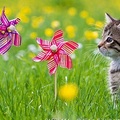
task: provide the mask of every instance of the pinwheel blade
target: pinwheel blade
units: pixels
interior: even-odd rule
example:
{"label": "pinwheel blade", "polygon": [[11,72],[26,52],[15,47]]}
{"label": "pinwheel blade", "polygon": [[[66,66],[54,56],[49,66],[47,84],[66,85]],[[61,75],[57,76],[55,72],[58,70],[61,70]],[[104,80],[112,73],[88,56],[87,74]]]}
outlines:
{"label": "pinwheel blade", "polygon": [[55,32],[53,37],[52,40],[52,44],[58,44],[62,42],[64,42],[63,33],[63,31],[61,30],[59,30]]}
{"label": "pinwheel blade", "polygon": [[10,25],[9,21],[6,16],[5,13],[5,8],[4,6],[1,17],[0,18],[1,22],[6,26],[9,26]]}
{"label": "pinwheel blade", "polygon": [[20,19],[18,18],[14,19],[9,21],[10,25],[14,25],[14,26],[18,24],[20,21]]}
{"label": "pinwheel blade", "polygon": [[41,46],[44,51],[46,51],[50,50],[51,42],[47,40],[42,40],[41,38],[37,38],[37,43]]}
{"label": "pinwheel blade", "polygon": [[71,69],[72,67],[72,59],[67,55],[60,55],[60,63],[59,63],[61,67]]}
{"label": "pinwheel blade", "polygon": [[51,56],[51,52],[41,51],[43,52],[40,52],[37,56],[32,59],[36,62],[38,62],[48,60],[49,60]]}
{"label": "pinwheel blade", "polygon": [[0,40],[0,53],[1,55],[7,52],[10,48],[12,44],[12,40],[8,37],[10,36],[7,37]]}
{"label": "pinwheel blade", "polygon": [[1,43],[2,39],[5,39],[7,37],[10,39],[10,37],[8,37],[10,35],[7,33],[3,33],[5,34],[0,33],[0,41]]}
{"label": "pinwheel blade", "polygon": [[6,27],[4,25],[0,24],[0,33],[3,33],[1,32],[6,30]]}
{"label": "pinwheel blade", "polygon": [[58,66],[54,60],[53,56],[48,62],[48,68],[49,72],[51,75],[56,73],[56,71]]}
{"label": "pinwheel blade", "polygon": [[77,43],[72,41],[67,41],[69,42],[65,42],[61,49],[62,50],[64,50],[68,56],[69,55],[74,51],[74,50],[78,48],[78,44]]}
{"label": "pinwheel blade", "polygon": [[59,54],[54,54],[53,56],[54,60],[56,63],[57,64],[59,64],[60,59]]}
{"label": "pinwheel blade", "polygon": [[22,45],[21,44],[21,35],[20,37],[19,33],[15,32],[10,34],[12,35],[12,39],[13,45],[18,46]]}

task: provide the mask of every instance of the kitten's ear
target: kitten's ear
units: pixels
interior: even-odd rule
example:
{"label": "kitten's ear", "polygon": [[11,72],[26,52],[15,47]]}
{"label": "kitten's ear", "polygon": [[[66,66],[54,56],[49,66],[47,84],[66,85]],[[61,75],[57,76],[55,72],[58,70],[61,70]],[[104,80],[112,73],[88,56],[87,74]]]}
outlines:
{"label": "kitten's ear", "polygon": [[115,21],[115,19],[111,17],[108,13],[105,13],[106,24],[107,23],[108,24],[114,21]]}

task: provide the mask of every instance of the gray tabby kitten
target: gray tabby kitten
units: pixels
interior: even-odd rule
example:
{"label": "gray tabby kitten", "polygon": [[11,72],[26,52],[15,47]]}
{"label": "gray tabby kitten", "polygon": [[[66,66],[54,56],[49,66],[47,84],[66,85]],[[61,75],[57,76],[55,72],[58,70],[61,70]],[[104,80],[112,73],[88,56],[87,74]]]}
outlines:
{"label": "gray tabby kitten", "polygon": [[108,14],[105,14],[106,20],[106,24],[103,30],[102,39],[102,40],[98,45],[99,50],[104,56],[109,57],[110,57],[112,61],[111,62],[109,70],[109,78],[108,83],[109,81],[109,86],[111,93],[113,96],[113,100],[117,101],[116,100],[116,96],[117,98],[120,93],[120,20],[117,20],[113,18]]}

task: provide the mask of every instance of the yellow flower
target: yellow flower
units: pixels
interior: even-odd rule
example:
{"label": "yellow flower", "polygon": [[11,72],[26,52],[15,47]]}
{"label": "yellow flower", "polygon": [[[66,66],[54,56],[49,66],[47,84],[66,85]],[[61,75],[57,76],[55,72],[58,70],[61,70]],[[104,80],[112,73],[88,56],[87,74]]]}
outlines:
{"label": "yellow flower", "polygon": [[26,23],[30,22],[29,21],[29,19],[25,14],[21,13],[18,13],[17,17],[21,19],[21,22]]}
{"label": "yellow flower", "polygon": [[86,19],[86,23],[89,25],[93,25],[95,22],[96,21],[92,18],[90,17]]}
{"label": "yellow flower", "polygon": [[54,22],[53,20],[51,24],[52,28],[56,28],[60,26],[60,22],[56,20]]}
{"label": "yellow flower", "polygon": [[17,17],[21,19],[21,22],[26,23],[30,22],[29,21],[29,17],[27,16],[31,13],[31,9],[30,8],[26,6],[27,7],[22,7],[21,10],[17,15]]}
{"label": "yellow flower", "polygon": [[31,58],[32,58],[36,55],[32,52],[29,52],[28,56]]}
{"label": "yellow flower", "polygon": [[48,14],[54,13],[53,12],[54,10],[52,6],[45,6],[43,9],[43,11]]}
{"label": "yellow flower", "polygon": [[92,31],[92,35],[93,39],[97,39],[98,37],[98,32],[94,31],[93,33]]}
{"label": "yellow flower", "polygon": [[68,14],[71,16],[75,16],[77,11],[76,8],[72,7],[68,9]]}
{"label": "yellow flower", "polygon": [[9,16],[11,15],[11,9],[7,7],[6,6],[5,11],[6,15]]}
{"label": "yellow flower", "polygon": [[70,25],[66,27],[66,32],[68,33],[72,33],[76,31],[76,27],[72,25]]}
{"label": "yellow flower", "polygon": [[33,17],[32,19],[32,23],[31,24],[33,28],[37,28],[44,22],[44,18],[41,16],[39,17]]}
{"label": "yellow flower", "polygon": [[101,28],[103,28],[104,24],[100,21],[96,21],[95,26]]}
{"label": "yellow flower", "polygon": [[80,15],[80,17],[85,19],[86,18],[88,17],[88,12],[84,10],[82,11],[81,11],[79,15]]}
{"label": "yellow flower", "polygon": [[68,101],[70,101],[76,98],[78,94],[78,88],[76,84],[70,83],[68,84],[66,84],[60,87],[59,89],[59,93],[58,93],[60,98],[63,100]]}
{"label": "yellow flower", "polygon": [[32,32],[30,35],[30,36],[31,39],[35,39],[37,37],[37,33],[36,32]]}
{"label": "yellow flower", "polygon": [[21,12],[24,14],[30,14],[31,12],[31,11],[30,7],[26,7],[28,6],[24,7],[23,8]]}
{"label": "yellow flower", "polygon": [[69,38],[74,38],[75,37],[76,27],[72,25],[70,25],[66,27],[66,31],[68,35]]}
{"label": "yellow flower", "polygon": [[85,31],[85,33],[84,34],[86,39],[89,40],[95,39],[98,38],[98,32],[94,31]]}
{"label": "yellow flower", "polygon": [[45,28],[45,35],[49,37],[51,37],[53,34],[54,33],[52,29],[51,28],[47,28],[46,30]]}

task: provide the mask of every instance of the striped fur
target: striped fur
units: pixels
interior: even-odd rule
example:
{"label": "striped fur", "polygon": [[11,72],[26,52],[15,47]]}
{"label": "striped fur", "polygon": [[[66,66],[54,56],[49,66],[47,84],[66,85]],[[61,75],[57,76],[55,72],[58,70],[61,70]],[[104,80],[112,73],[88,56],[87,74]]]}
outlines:
{"label": "striped fur", "polygon": [[112,61],[111,62],[109,70],[109,77],[108,81],[110,90],[112,95],[116,95],[114,94],[120,95],[120,20],[117,20],[113,18],[109,15],[106,17],[108,17],[108,21],[103,31],[102,37],[102,41],[98,44],[99,49],[102,54],[107,57],[110,57]]}

